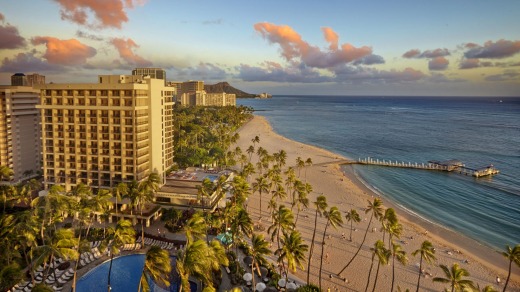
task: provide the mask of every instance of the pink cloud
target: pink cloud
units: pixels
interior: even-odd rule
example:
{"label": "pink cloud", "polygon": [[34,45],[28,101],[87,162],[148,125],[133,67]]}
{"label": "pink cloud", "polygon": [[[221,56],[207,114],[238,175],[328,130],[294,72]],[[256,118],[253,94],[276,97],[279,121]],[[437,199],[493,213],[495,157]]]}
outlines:
{"label": "pink cloud", "polygon": [[19,53],[11,58],[4,58],[1,63],[0,72],[62,72],[68,69],[67,68],[57,64],[51,64],[45,61],[40,58],[35,56],[36,52],[35,50],[25,53]]}
{"label": "pink cloud", "polygon": [[420,50],[416,49],[411,49],[413,50],[410,50],[404,53],[403,56],[405,58],[413,58],[417,57],[420,53]]}
{"label": "pink cloud", "polygon": [[[128,17],[125,8],[132,8],[136,5],[134,4],[141,5],[146,1],[120,0],[55,0],[61,7],[61,16],[62,18],[84,26],[100,28],[111,27],[121,29],[123,23],[128,21]],[[92,15],[95,21],[89,24],[89,15]]]}
{"label": "pink cloud", "polygon": [[469,69],[476,68],[480,67],[480,60],[478,59],[464,59],[460,62],[459,69]]}
{"label": "pink cloud", "polygon": [[520,52],[520,41],[513,41],[501,39],[495,42],[490,41],[486,42],[483,46],[473,44],[469,47],[466,43],[466,47],[470,49],[464,53],[464,56],[469,59],[476,58],[486,58],[490,59],[497,58],[503,58],[510,57]]}
{"label": "pink cloud", "polygon": [[345,64],[360,60],[368,56],[372,55],[372,48],[365,46],[359,48],[347,43],[339,45],[338,41],[340,37],[330,28],[322,28],[325,39],[329,44],[329,51],[323,51],[316,46],[311,45],[302,39],[300,35],[290,27],[286,25],[277,25],[270,23],[264,22],[254,24],[254,29],[272,44],[278,44],[281,49],[281,54],[287,61],[291,61],[297,59],[301,60],[306,66],[317,68],[326,68],[330,69],[336,66]]}
{"label": "pink cloud", "polygon": [[444,70],[448,67],[449,63],[449,62],[445,57],[439,56],[430,60],[428,64],[430,70]]}
{"label": "pink cloud", "polygon": [[329,49],[332,51],[334,51],[338,49],[338,47],[339,37],[337,33],[330,28],[328,27],[323,27],[322,30],[324,34],[325,40],[330,43]]}
{"label": "pink cloud", "polygon": [[32,38],[31,43],[34,45],[39,45],[46,44],[46,51],[43,56],[49,63],[63,65],[76,65],[85,64],[87,59],[96,55],[97,51],[93,48],[82,43],[75,39],[63,40],[48,36],[40,37]]}
{"label": "pink cloud", "polygon": [[444,49],[439,48],[432,50],[427,50],[421,53],[421,51],[417,49],[413,49],[406,52],[403,55],[404,58],[431,58],[444,57],[450,55],[450,53],[448,49]]}
{"label": "pink cloud", "polygon": [[126,39],[120,38],[114,38],[109,42],[117,49],[119,54],[122,59],[131,64],[144,67],[151,66],[152,62],[145,59],[140,56],[136,55],[132,50],[139,47],[133,40],[129,38],[125,40]]}
{"label": "pink cloud", "polygon": [[[26,43],[25,38],[21,37],[17,28],[8,24],[5,25],[0,25],[0,49],[14,49],[21,48],[25,47]],[[0,22],[3,24],[5,19],[3,14],[0,13]]]}

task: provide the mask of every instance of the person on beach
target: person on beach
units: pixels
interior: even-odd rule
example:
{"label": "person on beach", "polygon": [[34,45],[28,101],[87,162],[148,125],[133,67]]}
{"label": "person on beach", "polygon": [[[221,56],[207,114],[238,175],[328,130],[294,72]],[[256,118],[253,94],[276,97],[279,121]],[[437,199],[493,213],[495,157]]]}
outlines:
{"label": "person on beach", "polygon": [[498,275],[496,278],[496,284],[499,285],[500,285],[501,280]]}

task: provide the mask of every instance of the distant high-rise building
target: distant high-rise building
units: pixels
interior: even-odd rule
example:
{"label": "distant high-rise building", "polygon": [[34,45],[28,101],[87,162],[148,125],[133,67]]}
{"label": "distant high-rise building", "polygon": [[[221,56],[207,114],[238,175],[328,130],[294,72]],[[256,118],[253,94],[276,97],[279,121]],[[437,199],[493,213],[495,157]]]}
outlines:
{"label": "distant high-rise building", "polygon": [[132,75],[139,76],[148,76],[153,79],[160,79],[164,80],[165,85],[166,83],[166,72],[164,69],[160,68],[134,68],[136,69],[132,70]]}
{"label": "distant high-rise building", "polygon": [[236,106],[236,94],[218,93],[208,93],[203,90],[200,91],[188,92],[177,95],[176,101],[182,105],[187,106]]}
{"label": "distant high-rise building", "polygon": [[45,84],[45,77],[46,76],[35,73],[34,74],[30,74],[26,76],[27,78],[28,86],[41,85]]}
{"label": "distant high-rise building", "polygon": [[204,82],[202,81],[193,81],[189,80],[191,81],[182,82],[181,89],[181,93],[195,92],[204,90]]}
{"label": "distant high-rise building", "polygon": [[8,167],[13,170],[14,174],[12,178],[12,182],[16,182],[33,177],[41,170],[41,152],[40,129],[39,123],[40,119],[39,112],[35,106],[39,103],[39,90],[26,86],[0,86],[0,165]]}
{"label": "distant high-rise building", "polygon": [[47,84],[40,86],[41,101],[40,105],[43,152],[43,167],[44,183],[46,187],[55,184],[62,184],[68,190],[82,182],[96,188],[110,188],[120,182],[141,181],[152,172],[157,172],[162,178],[173,163],[173,122],[172,118],[173,102],[176,93],[174,88],[165,86],[163,80],[140,76],[122,75],[101,75],[98,83],[84,84]]}
{"label": "distant high-rise building", "polygon": [[21,73],[15,73],[15,74],[11,76],[11,86],[27,86],[28,84],[27,78],[25,74]]}
{"label": "distant high-rise building", "polygon": [[36,73],[32,74],[26,75],[23,73],[17,73],[11,76],[11,86],[31,86],[45,84],[45,76]]}

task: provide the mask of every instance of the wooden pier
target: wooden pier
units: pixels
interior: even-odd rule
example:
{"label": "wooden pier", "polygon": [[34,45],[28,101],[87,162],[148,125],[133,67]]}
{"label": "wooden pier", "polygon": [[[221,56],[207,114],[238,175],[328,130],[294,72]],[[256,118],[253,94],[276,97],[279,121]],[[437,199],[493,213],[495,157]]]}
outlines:
{"label": "wooden pier", "polygon": [[460,160],[436,161],[428,161],[428,163],[400,162],[398,161],[374,159],[369,157],[363,159],[342,161],[341,164],[349,164],[372,165],[390,167],[406,168],[428,170],[432,170],[459,173],[465,175],[476,177],[476,178],[486,176],[498,174],[499,170],[492,165],[477,169],[468,168]]}

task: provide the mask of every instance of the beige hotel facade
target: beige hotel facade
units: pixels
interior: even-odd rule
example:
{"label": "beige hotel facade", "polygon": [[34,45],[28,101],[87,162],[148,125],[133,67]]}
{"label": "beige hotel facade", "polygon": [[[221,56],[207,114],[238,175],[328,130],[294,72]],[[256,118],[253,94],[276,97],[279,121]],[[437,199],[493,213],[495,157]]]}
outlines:
{"label": "beige hotel facade", "polygon": [[107,188],[115,186],[118,182],[141,181],[152,172],[156,172],[164,179],[165,171],[173,165],[173,124],[172,111],[176,94],[175,88],[165,86],[164,80],[134,75],[100,75],[98,83],[80,84],[48,84],[37,86],[40,90],[40,103],[37,107],[41,112],[42,152],[44,183],[46,188],[56,184],[63,185],[67,191],[82,182],[94,188]]}

